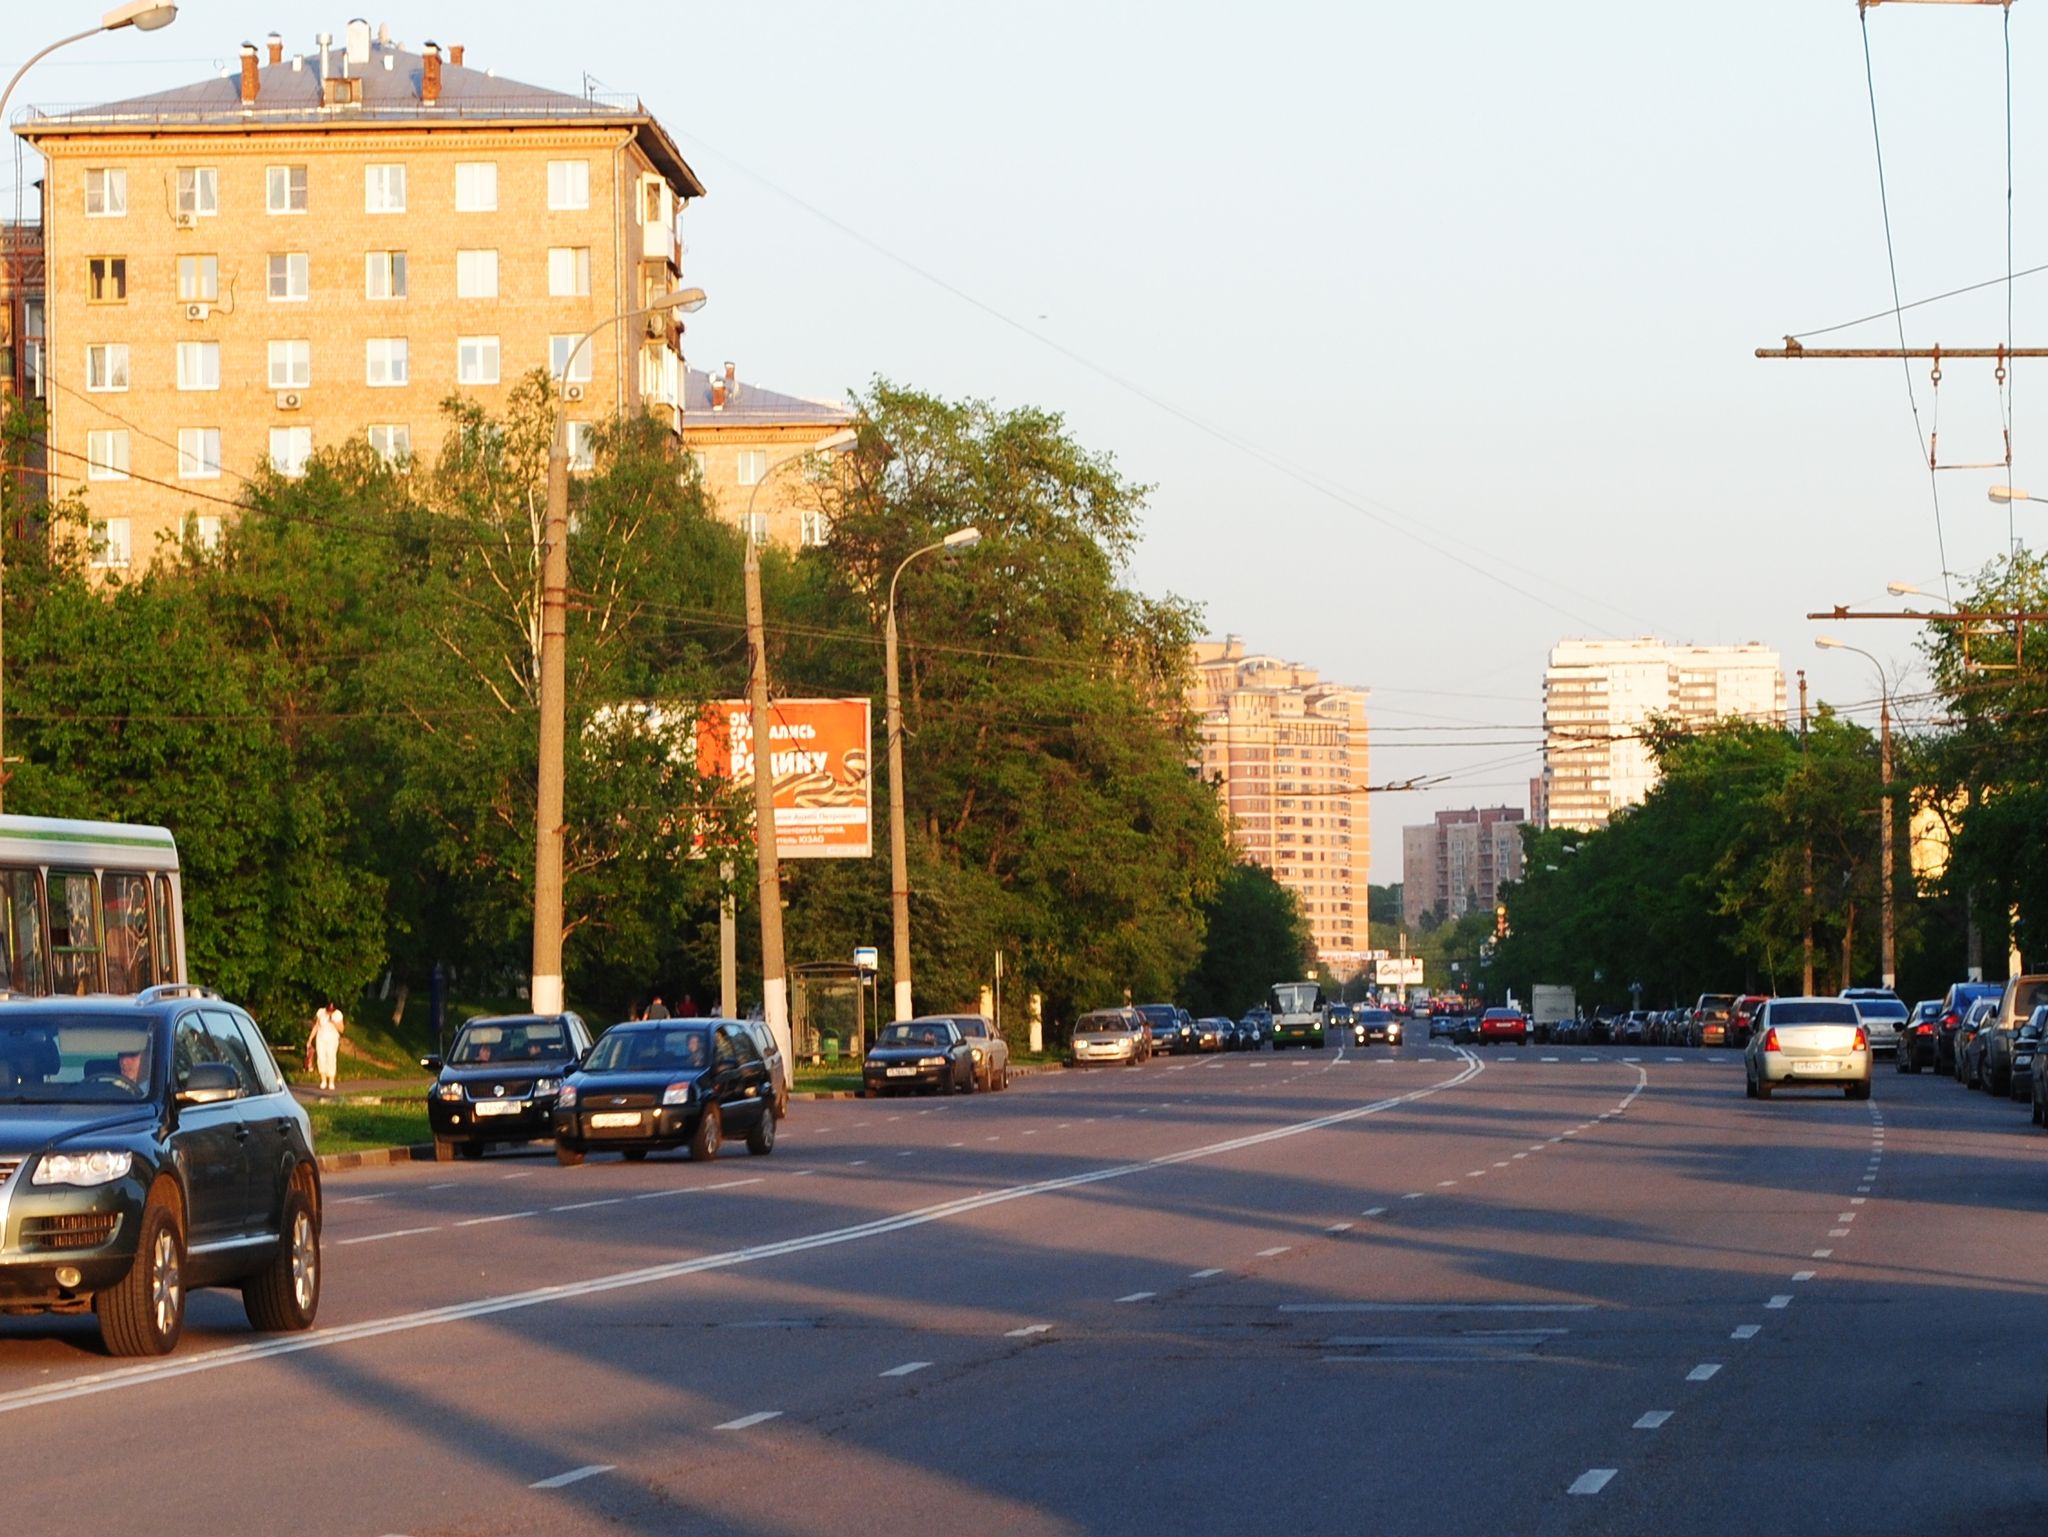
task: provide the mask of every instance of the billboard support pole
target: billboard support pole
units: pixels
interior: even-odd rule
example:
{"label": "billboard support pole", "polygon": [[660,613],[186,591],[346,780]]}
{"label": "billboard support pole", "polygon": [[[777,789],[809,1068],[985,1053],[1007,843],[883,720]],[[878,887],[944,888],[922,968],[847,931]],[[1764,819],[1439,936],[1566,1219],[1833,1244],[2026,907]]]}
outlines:
{"label": "billboard support pole", "polygon": [[754,762],[755,824],[762,949],[764,1019],[786,1062],[794,1061],[784,960],[781,895],[774,801],[773,746],[770,727],[765,632],[758,547],[749,528],[745,562],[745,605],[750,657],[750,696]]}
{"label": "billboard support pole", "polygon": [[732,887],[734,871],[731,861],[726,859],[720,866],[721,891],[720,906],[720,1015],[727,1019],[737,1018],[736,908]]}

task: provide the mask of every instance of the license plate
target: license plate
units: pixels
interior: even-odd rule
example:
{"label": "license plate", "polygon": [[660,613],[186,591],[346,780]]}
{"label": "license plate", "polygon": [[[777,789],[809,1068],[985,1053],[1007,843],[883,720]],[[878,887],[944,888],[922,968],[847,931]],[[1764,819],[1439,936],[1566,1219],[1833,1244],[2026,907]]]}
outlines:
{"label": "license plate", "polygon": [[897,1067],[893,1066],[885,1069],[885,1075],[891,1077],[915,1076],[919,1069],[912,1067]]}
{"label": "license plate", "polygon": [[524,1107],[524,1101],[493,1100],[479,1102],[474,1105],[474,1113],[480,1117],[515,1114]]}
{"label": "license plate", "polygon": [[592,1114],[589,1118],[590,1124],[595,1129],[608,1129],[639,1126],[643,1117],[637,1112],[604,1112]]}
{"label": "license plate", "polygon": [[1791,1070],[1796,1073],[1834,1073],[1837,1069],[1837,1063],[1831,1060],[1805,1060],[1791,1063]]}

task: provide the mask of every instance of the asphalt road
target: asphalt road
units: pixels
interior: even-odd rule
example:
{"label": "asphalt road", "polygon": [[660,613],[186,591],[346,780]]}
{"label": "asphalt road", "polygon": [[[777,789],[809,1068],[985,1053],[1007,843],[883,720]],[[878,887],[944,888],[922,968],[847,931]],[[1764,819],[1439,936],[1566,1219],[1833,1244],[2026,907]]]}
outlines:
{"label": "asphalt road", "polygon": [[2047,1142],[2020,1108],[1882,1067],[1871,1103],[1798,1095],[1748,1102],[1734,1052],[1429,1047],[1206,1058],[1018,1080],[1007,1093],[946,1100],[798,1103],[774,1156],[557,1166],[545,1151],[329,1177],[321,1326],[287,1339],[250,1335],[233,1294],[200,1294],[181,1351],[162,1365],[110,1364],[87,1320],[0,1319],[0,1418],[9,1529],[37,1533],[569,1534],[938,1532],[1623,1533],[2038,1533],[2048,1528]]}

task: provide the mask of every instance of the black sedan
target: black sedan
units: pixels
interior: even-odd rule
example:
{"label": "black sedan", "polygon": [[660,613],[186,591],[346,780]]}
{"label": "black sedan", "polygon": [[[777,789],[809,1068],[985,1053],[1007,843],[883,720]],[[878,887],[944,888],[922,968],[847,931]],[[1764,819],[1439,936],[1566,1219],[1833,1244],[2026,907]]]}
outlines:
{"label": "black sedan", "polygon": [[646,1158],[648,1152],[687,1146],[693,1160],[715,1159],[727,1134],[744,1135],[750,1153],[771,1154],[776,1140],[775,1087],[770,1068],[743,1021],[667,1019],[624,1023],[607,1032],[563,1085],[552,1116],[559,1163],[579,1165],[591,1151],[618,1151],[631,1162]]}
{"label": "black sedan", "polygon": [[863,1065],[863,1086],[869,1098],[907,1090],[948,1093],[974,1091],[977,1073],[971,1046],[951,1018],[930,1018],[896,1022],[884,1027],[866,1053]]}
{"label": "black sedan", "polygon": [[420,1065],[438,1076],[428,1095],[428,1111],[437,1160],[446,1161],[458,1155],[476,1158],[492,1143],[522,1142],[553,1136],[553,1112],[565,1076],[574,1070],[591,1047],[590,1032],[577,1014],[491,1016],[472,1019],[462,1027],[446,1057],[422,1057]]}

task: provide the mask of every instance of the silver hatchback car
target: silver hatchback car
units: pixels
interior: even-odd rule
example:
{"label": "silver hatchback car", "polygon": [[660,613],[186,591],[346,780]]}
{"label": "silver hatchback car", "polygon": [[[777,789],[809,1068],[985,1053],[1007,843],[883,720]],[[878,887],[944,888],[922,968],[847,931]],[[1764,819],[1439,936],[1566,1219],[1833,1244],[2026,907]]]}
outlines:
{"label": "silver hatchback car", "polygon": [[1850,1099],[1868,1099],[1871,1091],[1872,1056],[1868,1035],[1853,1001],[1839,998],[1798,997],[1770,999],[1760,1009],[1744,1054],[1747,1095],[1768,1100],[1776,1087],[1840,1087]]}

